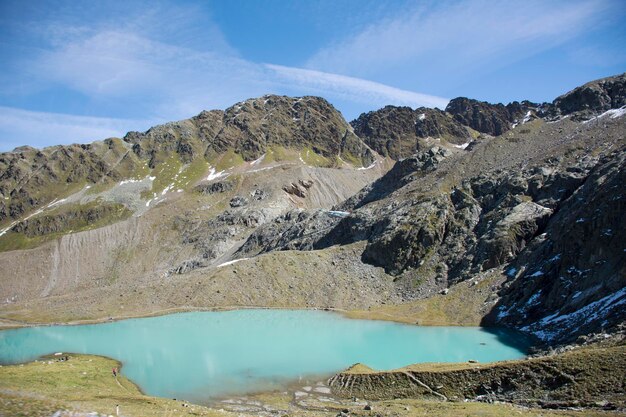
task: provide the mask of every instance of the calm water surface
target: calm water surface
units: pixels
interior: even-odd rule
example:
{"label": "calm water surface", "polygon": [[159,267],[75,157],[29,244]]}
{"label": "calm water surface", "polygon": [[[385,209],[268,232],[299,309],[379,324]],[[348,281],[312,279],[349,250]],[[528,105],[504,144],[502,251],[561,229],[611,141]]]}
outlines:
{"label": "calm water surface", "polygon": [[331,374],[359,362],[379,370],[388,370],[419,362],[459,362],[473,359],[484,362],[519,358],[525,355],[529,343],[522,336],[502,330],[490,331],[479,328],[410,326],[389,322],[347,319],[337,314],[320,311],[290,310],[238,310],[222,312],[193,312],[91,325],[39,327],[0,331],[0,362],[8,363],[29,361],[53,352],[70,352],[103,355],[120,360],[124,364],[122,372],[150,395],[198,401],[211,399],[221,396],[274,388],[303,377]]}

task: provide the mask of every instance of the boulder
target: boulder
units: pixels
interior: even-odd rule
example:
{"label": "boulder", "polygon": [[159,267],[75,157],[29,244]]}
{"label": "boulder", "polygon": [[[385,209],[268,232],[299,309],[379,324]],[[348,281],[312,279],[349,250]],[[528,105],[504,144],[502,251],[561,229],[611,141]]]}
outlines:
{"label": "boulder", "polygon": [[199,192],[199,193],[207,195],[219,193],[223,193],[232,190],[234,187],[234,183],[229,181],[214,181],[216,182],[204,183],[199,184],[195,187],[195,191]]}
{"label": "boulder", "polygon": [[235,196],[230,200],[229,205],[233,208],[242,207],[248,204],[248,199],[244,197],[240,196]]}

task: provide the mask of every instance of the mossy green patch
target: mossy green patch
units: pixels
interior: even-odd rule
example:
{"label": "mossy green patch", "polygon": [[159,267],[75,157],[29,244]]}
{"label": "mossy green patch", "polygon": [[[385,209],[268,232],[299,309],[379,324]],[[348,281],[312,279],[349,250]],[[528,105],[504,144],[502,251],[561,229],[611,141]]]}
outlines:
{"label": "mossy green patch", "polygon": [[475,130],[470,127],[466,127],[466,128],[470,134],[470,135],[474,140],[478,139],[481,135],[481,133]]}
{"label": "mossy green patch", "polygon": [[318,167],[331,167],[336,165],[336,160],[331,160],[317,153],[310,147],[306,147],[301,150],[300,154],[300,158],[308,165]]}
{"label": "mossy green patch", "polygon": [[151,192],[157,194],[161,193],[165,188],[171,185],[175,181],[182,171],[183,165],[177,153],[172,153],[172,154],[163,159],[164,160],[153,169],[151,175],[155,177],[152,186]]}
{"label": "mossy green patch", "polygon": [[27,249],[35,247],[46,241],[44,237],[29,238],[24,235],[20,233],[16,233],[9,231],[0,237],[0,252],[15,250]]}
{"label": "mossy green patch", "polygon": [[208,162],[213,166],[214,166],[217,172],[225,171],[229,169],[240,165],[244,163],[243,157],[232,149],[212,159],[214,160]]}
{"label": "mossy green patch", "polygon": [[274,162],[281,162],[288,161],[297,160],[297,154],[294,154],[293,150],[287,149],[281,146],[272,146],[267,149],[263,162],[267,164]]}
{"label": "mossy green patch", "polygon": [[345,151],[341,153],[341,158],[346,162],[355,167],[363,167],[363,164],[361,158],[349,152]]}
{"label": "mossy green patch", "polygon": [[209,163],[203,158],[196,158],[190,163],[186,165],[181,173],[178,177],[175,183],[175,188],[187,189],[201,179],[206,175],[209,168]]}
{"label": "mossy green patch", "polygon": [[[65,198],[81,190],[90,183],[83,181],[72,183],[73,182],[67,183],[64,178],[58,181],[49,183],[44,187],[34,192],[31,192],[31,196],[41,203],[38,208],[44,207],[47,203]],[[37,209],[33,209],[35,212]]]}
{"label": "mossy green patch", "polygon": [[[417,323],[421,325],[466,326],[478,326],[489,308],[488,300],[491,286],[496,284],[502,277],[496,271],[479,281],[472,281],[462,282],[451,287],[446,295],[438,294],[428,298],[397,305],[382,305],[368,310],[348,311],[347,316],[354,318],[390,320],[411,323]],[[422,274],[432,274],[432,270],[423,270]],[[426,261],[424,265],[430,263]]]}
{"label": "mossy green patch", "polygon": [[166,188],[171,191],[182,190],[187,190],[191,188],[207,174],[210,165],[203,157],[199,157],[184,165],[177,156],[173,155],[153,170],[152,174],[155,178],[153,182],[152,189],[141,193],[142,198],[146,199],[150,199],[158,195]]}
{"label": "mossy green patch", "polygon": [[63,403],[55,399],[44,399],[36,395],[22,395],[8,391],[0,394],[0,415],[4,416],[19,417],[44,416],[53,416],[59,410],[67,408]]}

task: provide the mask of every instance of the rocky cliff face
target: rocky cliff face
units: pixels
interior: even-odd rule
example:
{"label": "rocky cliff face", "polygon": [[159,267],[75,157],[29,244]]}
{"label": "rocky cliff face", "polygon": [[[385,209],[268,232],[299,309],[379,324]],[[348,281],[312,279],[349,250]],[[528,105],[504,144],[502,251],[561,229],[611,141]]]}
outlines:
{"label": "rocky cliff face", "polygon": [[397,160],[409,157],[425,145],[420,139],[432,138],[443,139],[453,144],[463,144],[471,141],[471,133],[464,125],[456,121],[448,114],[437,109],[418,108],[414,110],[408,107],[387,106],[379,110],[363,114],[351,123],[354,129],[355,134],[362,138],[367,145],[380,154]]}
{"label": "rocky cliff face", "polygon": [[443,139],[453,144],[460,145],[470,141],[472,131],[495,136],[503,134],[516,126],[543,117],[554,119],[572,114],[576,120],[586,120],[608,110],[621,108],[626,105],[626,74],[616,76],[594,81],[577,88],[555,99],[552,103],[512,102],[506,105],[490,103],[462,97],[455,98],[450,101],[445,110],[419,108],[415,110],[407,107],[387,106],[379,110],[363,114],[351,123],[357,135],[362,138],[370,147],[379,153],[397,160],[407,157],[425,145],[420,143],[420,139],[431,138]]}
{"label": "rocky cliff face", "polygon": [[405,158],[422,149],[431,147],[437,141],[464,147],[482,134],[494,136],[501,135],[515,126],[529,122],[544,114],[549,105],[540,105],[526,101],[509,103],[508,105],[494,104],[460,97],[451,100],[445,110],[419,108],[414,110],[406,107],[387,106],[379,110],[363,114],[351,123],[356,134],[364,140],[367,145],[380,154],[398,160]]}
{"label": "rocky cliff face", "polygon": [[95,183],[106,179],[117,180],[123,176],[125,171],[131,169],[138,164],[137,159],[127,154],[127,149],[120,140],[111,139],[86,145],[57,146],[39,150],[28,147],[17,148],[14,152],[0,153],[0,222],[7,219],[17,219],[57,197],[64,192],[87,183]]}
{"label": "rocky cliff face", "polygon": [[618,76],[601,79],[590,82],[571,91],[555,99],[550,110],[551,114],[557,116],[574,115],[575,118],[582,120],[588,119],[611,109],[617,109],[626,106],[626,73]]}
{"label": "rocky cliff face", "polygon": [[532,332],[546,342],[569,337],[573,334],[586,334],[594,330],[614,328],[624,320],[624,305],[626,301],[626,257],[622,246],[626,239],[626,221],[623,216],[626,203],[626,151],[623,147],[598,161],[566,200],[561,204],[542,234],[538,235],[525,250],[507,269],[510,280],[501,291],[502,298],[491,320],[516,326]]}
{"label": "rocky cliff face", "polygon": [[450,101],[445,110],[454,117],[455,120],[464,125],[470,127],[479,132],[488,134],[494,136],[500,135],[510,130],[512,126],[530,121],[534,117],[541,107],[537,104],[526,101],[520,102],[512,102],[507,105],[499,104],[492,104],[462,97],[458,97]]}

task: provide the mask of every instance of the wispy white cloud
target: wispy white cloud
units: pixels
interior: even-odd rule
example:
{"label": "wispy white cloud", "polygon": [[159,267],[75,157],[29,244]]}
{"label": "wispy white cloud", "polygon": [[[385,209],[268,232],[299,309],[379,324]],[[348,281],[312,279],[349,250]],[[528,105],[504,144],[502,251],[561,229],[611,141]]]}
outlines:
{"label": "wispy white cloud", "polygon": [[348,38],[323,48],[308,60],[306,67],[319,70],[368,77],[399,67],[408,67],[413,71],[418,82],[427,83],[428,79],[420,79],[419,74],[453,74],[457,76],[493,66],[502,66],[541,52],[560,44],[587,31],[605,17],[610,7],[611,0],[577,0],[559,1],[527,0],[523,2],[479,0],[475,1],[451,2],[447,1],[423,3],[411,10],[406,10],[398,17],[377,22]]}
{"label": "wispy white cloud", "polygon": [[46,54],[33,66],[37,72],[44,73],[52,79],[90,96],[122,97],[131,93],[144,95],[162,101],[165,105],[161,112],[169,111],[169,117],[182,117],[210,106],[224,107],[240,99],[270,91],[292,91],[298,94],[308,93],[352,100],[371,105],[398,104],[413,106],[445,107],[447,99],[413,92],[362,79],[317,71],[270,64],[256,64],[234,56],[184,48],[153,41],[133,33],[114,31],[108,31],[66,44],[63,48]]}
{"label": "wispy white cloud", "polygon": [[133,34],[113,31],[104,31],[85,38],[66,43],[59,49],[47,52],[37,59],[31,70],[73,89],[89,95],[114,96],[127,93],[131,89],[137,93],[142,93],[146,90],[157,87],[158,83],[162,81],[159,77],[159,72],[146,58],[156,53],[161,58],[171,57],[173,51],[166,47]]}
{"label": "wispy white cloud", "polygon": [[143,108],[151,117],[176,118],[185,117],[206,108],[222,107],[253,94],[261,94],[266,90],[258,76],[260,72],[258,67],[233,55],[208,49],[201,51],[153,40],[135,32],[120,30],[106,30],[67,42],[61,47],[47,52],[36,58],[28,67],[40,76],[97,100],[125,100]]}
{"label": "wispy white cloud", "polygon": [[233,54],[197,50],[156,41],[134,32],[107,30],[98,32],[70,30],[74,37],[36,57],[28,66],[40,78],[80,93],[94,100],[118,101],[136,106],[145,106],[146,120],[135,120],[74,116],[65,114],[37,112],[0,106],[0,149],[7,150],[25,143],[35,146],[43,146],[58,143],[83,142],[123,135],[126,131],[146,129],[156,122],[190,117],[205,109],[224,108],[238,101],[270,92],[282,94],[302,95],[306,94],[321,95],[332,101],[347,101],[360,104],[363,111],[389,104],[416,106],[446,107],[447,99],[417,93],[366,80],[323,72],[269,64],[256,64],[240,58]]}
{"label": "wispy white cloud", "polygon": [[7,151],[19,146],[26,144],[37,147],[43,147],[59,143],[87,143],[99,139],[122,136],[129,130],[145,130],[157,121],[145,120],[135,120],[79,116],[55,113],[29,111],[20,109],[0,106],[0,151]]}
{"label": "wispy white cloud", "polygon": [[313,70],[267,64],[266,67],[274,72],[278,82],[283,83],[291,87],[295,86],[324,95],[338,96],[344,99],[380,106],[387,104],[404,105],[415,107],[423,106],[445,108],[449,100],[445,98],[410,91],[363,79]]}

